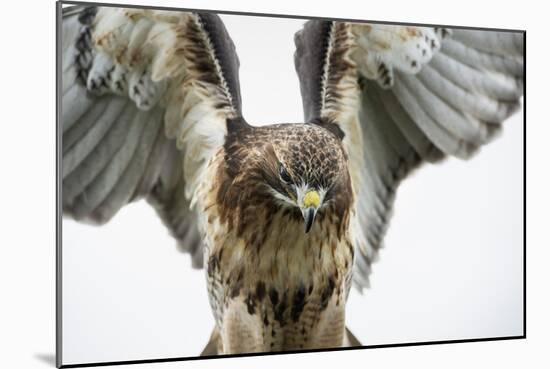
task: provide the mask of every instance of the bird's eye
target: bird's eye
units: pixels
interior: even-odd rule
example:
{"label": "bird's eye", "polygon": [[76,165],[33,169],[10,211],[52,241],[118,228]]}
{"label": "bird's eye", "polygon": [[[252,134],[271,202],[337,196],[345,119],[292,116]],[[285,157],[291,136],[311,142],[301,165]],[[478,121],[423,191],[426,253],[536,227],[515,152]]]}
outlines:
{"label": "bird's eye", "polygon": [[279,166],[279,173],[281,178],[284,182],[288,184],[292,182],[292,180],[288,172],[281,163]]}

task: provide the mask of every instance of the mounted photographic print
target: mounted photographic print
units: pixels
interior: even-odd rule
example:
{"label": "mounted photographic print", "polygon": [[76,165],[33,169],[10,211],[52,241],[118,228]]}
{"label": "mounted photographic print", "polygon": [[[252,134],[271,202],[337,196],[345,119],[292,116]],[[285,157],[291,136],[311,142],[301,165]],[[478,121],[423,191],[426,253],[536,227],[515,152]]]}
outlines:
{"label": "mounted photographic print", "polygon": [[355,349],[407,344],[524,338],[524,31],[473,29],[450,26],[392,24],[369,20],[344,20],[144,7],[99,6],[58,2],[58,208],[57,365],[65,366],[181,360],[224,356]]}

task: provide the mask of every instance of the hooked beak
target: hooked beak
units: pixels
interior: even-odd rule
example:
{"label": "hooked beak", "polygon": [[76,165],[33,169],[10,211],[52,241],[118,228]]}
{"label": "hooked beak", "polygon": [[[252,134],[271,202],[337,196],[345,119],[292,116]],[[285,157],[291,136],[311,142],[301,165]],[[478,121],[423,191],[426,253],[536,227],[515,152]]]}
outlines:
{"label": "hooked beak", "polygon": [[302,214],[305,222],[305,233],[309,232],[312,226],[318,209],[320,205],[320,196],[318,192],[314,190],[310,190],[312,191],[308,191],[304,197],[303,202],[301,209]]}
{"label": "hooked beak", "polygon": [[302,210],[302,214],[305,222],[305,233],[309,232],[313,224],[316,215],[317,209],[313,207],[309,207],[305,209],[300,209]]}

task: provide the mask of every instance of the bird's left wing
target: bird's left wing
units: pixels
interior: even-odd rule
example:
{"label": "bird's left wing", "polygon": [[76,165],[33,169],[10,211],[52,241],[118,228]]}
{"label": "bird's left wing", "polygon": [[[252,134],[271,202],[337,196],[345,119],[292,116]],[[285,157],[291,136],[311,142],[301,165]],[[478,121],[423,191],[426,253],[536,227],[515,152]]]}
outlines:
{"label": "bird's left wing", "polygon": [[77,6],[63,9],[61,35],[62,68],[60,128],[62,132],[62,196],[63,212],[79,221],[108,222],[126,203],[143,197],[152,203],[182,248],[192,254],[195,267],[202,264],[201,245],[192,204],[205,173],[207,163],[224,143],[228,119],[240,116],[241,109],[238,76],[238,61],[233,44],[217,15],[139,9]]}
{"label": "bird's left wing", "polygon": [[354,280],[359,288],[367,285],[370,266],[382,244],[398,183],[423,162],[436,162],[447,156],[467,158],[492,139],[501,128],[501,123],[518,109],[523,91],[523,33],[503,32],[338,22],[314,20],[308,22],[295,36],[296,49],[295,62],[300,81],[306,121],[323,125],[343,138],[343,144],[349,158],[350,172],[356,199],[356,213],[351,225],[355,240],[355,257]]}

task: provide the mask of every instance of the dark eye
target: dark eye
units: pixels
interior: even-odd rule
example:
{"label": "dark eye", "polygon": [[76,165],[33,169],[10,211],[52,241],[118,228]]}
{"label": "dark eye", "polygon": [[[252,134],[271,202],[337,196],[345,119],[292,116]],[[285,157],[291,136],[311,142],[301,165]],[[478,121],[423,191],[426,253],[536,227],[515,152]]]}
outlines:
{"label": "dark eye", "polygon": [[281,163],[279,166],[279,174],[281,178],[284,182],[288,184],[292,182],[292,180],[288,172]]}

